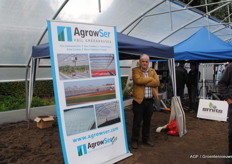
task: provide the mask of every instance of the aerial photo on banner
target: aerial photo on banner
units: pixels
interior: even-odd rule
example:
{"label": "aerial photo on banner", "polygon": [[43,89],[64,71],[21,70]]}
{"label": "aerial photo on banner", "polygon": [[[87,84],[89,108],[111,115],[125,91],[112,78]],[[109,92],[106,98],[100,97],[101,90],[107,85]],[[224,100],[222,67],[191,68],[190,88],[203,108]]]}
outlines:
{"label": "aerial photo on banner", "polygon": [[94,84],[92,80],[87,80],[71,82],[66,82],[64,83],[66,102],[67,106],[79,104],[84,103],[88,103],[92,102],[105,100],[112,99],[116,98],[114,78],[108,78],[106,79],[95,79],[94,82]]}
{"label": "aerial photo on banner", "polygon": [[61,80],[74,79],[90,77],[89,66],[88,54],[58,54],[59,75],[60,79]]}

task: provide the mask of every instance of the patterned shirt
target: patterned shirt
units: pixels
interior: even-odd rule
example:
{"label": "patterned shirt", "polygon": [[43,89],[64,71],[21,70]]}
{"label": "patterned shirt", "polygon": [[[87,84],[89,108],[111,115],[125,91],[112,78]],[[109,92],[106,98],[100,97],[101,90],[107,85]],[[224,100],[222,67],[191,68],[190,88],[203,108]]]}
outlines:
{"label": "patterned shirt", "polygon": [[[146,98],[152,98],[153,96],[152,92],[152,88],[150,87],[145,87],[145,93],[144,98],[148,99]],[[145,71],[142,70],[143,73],[145,77],[148,77],[148,74],[149,68]]]}

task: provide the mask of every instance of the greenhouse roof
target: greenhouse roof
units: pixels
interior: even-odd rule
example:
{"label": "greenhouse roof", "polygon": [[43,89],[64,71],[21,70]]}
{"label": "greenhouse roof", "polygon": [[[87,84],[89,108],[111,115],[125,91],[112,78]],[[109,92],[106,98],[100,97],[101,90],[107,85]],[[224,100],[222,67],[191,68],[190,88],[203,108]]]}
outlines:
{"label": "greenhouse roof", "polygon": [[[134,0],[132,1],[118,0],[50,0],[1,0],[0,5],[0,15],[1,19],[0,28],[1,37],[0,42],[1,49],[0,50],[1,57],[0,64],[0,82],[25,80],[25,72],[27,64],[30,60],[32,50],[32,46],[48,42],[47,33],[47,20],[73,21],[73,22],[97,24],[103,25],[116,26],[118,32],[146,40],[170,46],[173,46],[185,40],[192,35],[202,27],[206,27],[211,32],[218,37],[225,41],[231,41],[232,33],[230,23],[224,23],[223,20],[217,20],[209,16],[219,9],[231,6],[231,0],[224,0],[220,2],[220,6],[206,13],[204,13],[178,1],[160,0]],[[41,79],[46,79],[51,77],[50,68],[46,67],[50,65],[50,61],[43,59],[40,65],[44,66],[38,73],[37,77]],[[230,16],[230,12],[226,15]]]}

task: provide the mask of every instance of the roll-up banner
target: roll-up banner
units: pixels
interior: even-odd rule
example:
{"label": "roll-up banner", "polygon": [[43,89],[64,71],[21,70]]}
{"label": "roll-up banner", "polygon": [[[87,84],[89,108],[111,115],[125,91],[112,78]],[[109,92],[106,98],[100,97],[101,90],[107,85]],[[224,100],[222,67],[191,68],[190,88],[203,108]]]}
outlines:
{"label": "roll-up banner", "polygon": [[117,37],[116,27],[77,23],[73,22],[48,21],[48,31],[52,70],[57,115],[63,154],[65,163],[76,164],[91,163],[113,163],[132,155],[128,149],[122,93],[121,85],[119,59]]}

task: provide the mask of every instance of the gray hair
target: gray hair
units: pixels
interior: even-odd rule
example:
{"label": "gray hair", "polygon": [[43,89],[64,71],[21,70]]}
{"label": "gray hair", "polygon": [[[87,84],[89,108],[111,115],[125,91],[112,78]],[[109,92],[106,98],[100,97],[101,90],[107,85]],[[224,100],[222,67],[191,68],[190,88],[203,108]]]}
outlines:
{"label": "gray hair", "polygon": [[140,60],[144,58],[149,59],[150,61],[150,57],[146,54],[142,54],[140,57]]}

